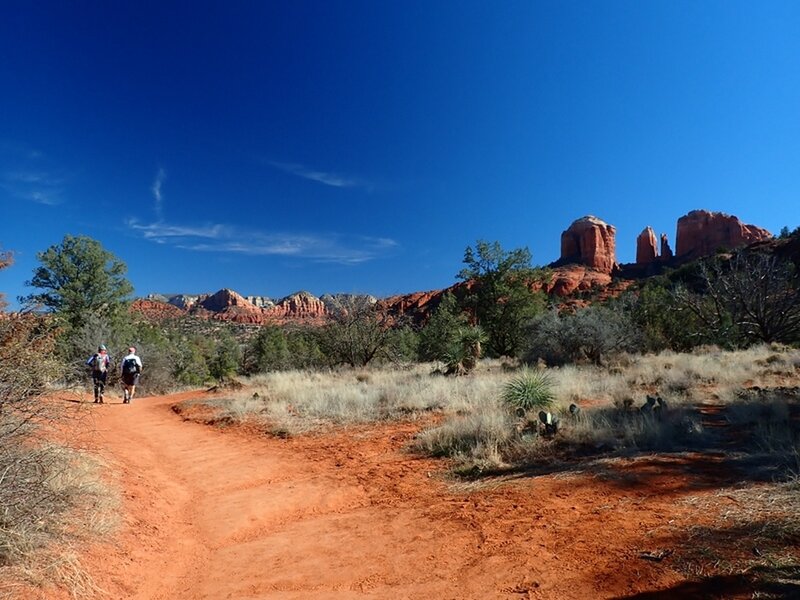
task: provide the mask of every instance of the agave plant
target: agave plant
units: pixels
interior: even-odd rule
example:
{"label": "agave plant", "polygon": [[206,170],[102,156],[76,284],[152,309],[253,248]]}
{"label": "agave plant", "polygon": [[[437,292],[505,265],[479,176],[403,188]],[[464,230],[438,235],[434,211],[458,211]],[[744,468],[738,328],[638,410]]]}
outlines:
{"label": "agave plant", "polygon": [[505,385],[503,391],[503,401],[512,408],[527,411],[535,409],[545,409],[550,407],[555,400],[552,380],[546,372],[538,370],[525,369]]}

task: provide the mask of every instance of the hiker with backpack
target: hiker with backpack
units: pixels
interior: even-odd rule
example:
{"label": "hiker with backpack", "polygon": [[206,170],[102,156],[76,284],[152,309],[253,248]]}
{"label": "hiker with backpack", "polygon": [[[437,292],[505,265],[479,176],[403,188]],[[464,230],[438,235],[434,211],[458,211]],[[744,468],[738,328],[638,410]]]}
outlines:
{"label": "hiker with backpack", "polygon": [[136,353],[136,347],[129,347],[129,353],[121,360],[121,378],[123,389],[123,403],[129,404],[133,399],[135,391],[135,387],[138,382],[142,367],[142,362],[140,358]]}
{"label": "hiker with backpack", "polygon": [[104,391],[111,360],[105,345],[101,344],[98,348],[98,351],[94,354],[86,361],[86,365],[91,366],[91,374],[93,382],[94,399],[94,403],[104,403]]}

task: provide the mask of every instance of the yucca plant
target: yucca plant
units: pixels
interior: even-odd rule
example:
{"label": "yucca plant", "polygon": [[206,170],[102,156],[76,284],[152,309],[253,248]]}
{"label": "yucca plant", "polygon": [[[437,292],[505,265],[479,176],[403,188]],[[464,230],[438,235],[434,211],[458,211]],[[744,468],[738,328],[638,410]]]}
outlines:
{"label": "yucca plant", "polygon": [[510,407],[515,410],[520,409],[526,411],[549,408],[554,402],[553,382],[546,372],[538,370],[525,369],[504,386],[502,400]]}
{"label": "yucca plant", "polygon": [[465,326],[460,328],[451,343],[450,348],[445,357],[445,361],[447,369],[445,373],[450,374],[461,375],[469,373],[477,364],[482,352],[482,345],[486,340],[486,335],[480,327],[476,326]]}

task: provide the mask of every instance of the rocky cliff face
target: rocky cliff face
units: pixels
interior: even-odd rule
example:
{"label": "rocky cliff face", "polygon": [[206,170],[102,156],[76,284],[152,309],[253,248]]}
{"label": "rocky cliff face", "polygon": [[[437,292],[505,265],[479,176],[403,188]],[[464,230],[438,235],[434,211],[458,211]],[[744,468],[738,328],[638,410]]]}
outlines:
{"label": "rocky cliff face", "polygon": [[661,242],[661,258],[665,260],[670,260],[673,256],[673,252],[669,244],[668,238],[666,233],[662,233],[660,238]]}
{"label": "rocky cliff face", "polygon": [[334,314],[342,311],[346,311],[355,306],[361,306],[366,303],[371,305],[377,303],[378,299],[374,296],[361,294],[323,294],[320,298],[328,312]]}
{"label": "rocky cliff face", "polygon": [[637,238],[636,264],[641,265],[649,264],[657,259],[658,253],[657,242],[655,232],[652,228],[648,226],[641,232]]}
{"label": "rocky cliff face", "polygon": [[267,309],[275,306],[275,302],[271,298],[264,296],[245,296],[246,300],[258,307],[258,308]]}
{"label": "rocky cliff face", "polygon": [[289,318],[306,320],[311,319],[324,319],[328,314],[325,304],[318,298],[308,292],[301,291],[284,298],[278,302],[271,308],[264,310],[265,317],[271,320],[284,320]]}
{"label": "rocky cliff face", "polygon": [[769,239],[773,237],[770,232],[754,225],[743,224],[737,217],[719,212],[714,212],[703,210],[695,210],[679,218],[677,227],[676,256],[680,258],[696,258],[714,254],[719,248],[732,249],[752,243]]}
{"label": "rocky cliff face", "polygon": [[615,228],[594,216],[586,216],[573,222],[569,228],[561,234],[561,254],[560,263],[576,263],[584,265],[604,273],[610,273],[616,265],[615,242]]}
{"label": "rocky cliff face", "polygon": [[[188,310],[204,299],[208,297],[208,295],[192,295],[180,294],[170,296],[167,300],[168,303],[179,308]],[[155,298],[155,295],[150,295],[154,298]]]}

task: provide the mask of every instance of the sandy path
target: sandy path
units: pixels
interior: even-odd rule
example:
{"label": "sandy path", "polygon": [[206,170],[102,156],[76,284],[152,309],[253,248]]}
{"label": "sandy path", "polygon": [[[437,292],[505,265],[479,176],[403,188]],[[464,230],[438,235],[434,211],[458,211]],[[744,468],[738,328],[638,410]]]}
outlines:
{"label": "sandy path", "polygon": [[136,400],[132,406],[110,405],[95,407],[98,451],[115,467],[124,496],[124,524],[112,544],[90,550],[86,561],[93,576],[112,598],[160,599],[441,598],[613,598],[666,587],[681,580],[676,572],[637,558],[640,551],[657,549],[658,540],[672,531],[676,517],[674,497],[684,493],[687,483],[680,473],[654,465],[646,481],[576,476],[525,477],[478,491],[453,486],[440,477],[443,464],[411,456],[402,449],[420,425],[391,424],[283,440],[184,421],[170,406],[199,393]]}

